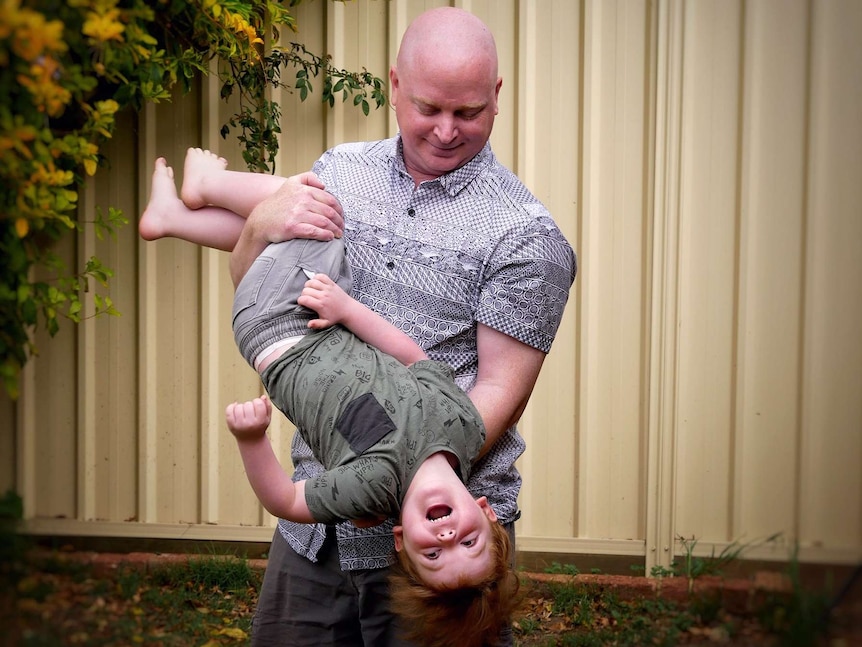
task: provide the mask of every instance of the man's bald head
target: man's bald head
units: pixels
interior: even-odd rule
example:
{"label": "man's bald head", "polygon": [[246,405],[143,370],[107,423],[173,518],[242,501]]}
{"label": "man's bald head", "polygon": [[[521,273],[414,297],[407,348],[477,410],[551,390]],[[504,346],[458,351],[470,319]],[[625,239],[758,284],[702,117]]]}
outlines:
{"label": "man's bald head", "polygon": [[416,18],[405,31],[396,63],[390,68],[391,102],[395,109],[401,137],[403,158],[408,171],[417,183],[437,178],[466,164],[478,154],[488,141],[498,109],[498,95],[502,82],[499,76],[495,41],[489,29],[480,19],[466,11],[450,7],[442,7],[427,11]]}
{"label": "man's bald head", "polygon": [[496,82],[498,71],[496,44],[491,31],[478,17],[462,9],[451,7],[440,7],[424,12],[411,23],[403,35],[397,58],[396,65],[401,75],[427,70],[435,66],[444,66],[450,70],[469,65],[475,70],[479,68],[486,71],[492,83]]}

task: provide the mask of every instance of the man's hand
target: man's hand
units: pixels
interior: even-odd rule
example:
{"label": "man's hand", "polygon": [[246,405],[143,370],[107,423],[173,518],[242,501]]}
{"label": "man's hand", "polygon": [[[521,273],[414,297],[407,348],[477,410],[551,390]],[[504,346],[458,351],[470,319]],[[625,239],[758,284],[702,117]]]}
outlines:
{"label": "man's hand", "polygon": [[326,241],[341,236],[344,222],[342,208],[337,199],[331,194],[325,191],[325,186],[313,172],[307,172],[287,178],[278,191],[258,204],[249,216],[248,222],[266,242],[280,242],[297,238],[313,239]]}
{"label": "man's hand", "polygon": [[252,263],[269,243],[302,238],[326,241],[342,235],[344,222],[341,205],[335,197],[324,190],[324,185],[314,173],[307,172],[286,179],[278,191],[258,204],[251,213],[231,255],[230,270],[234,286],[238,285]]}
{"label": "man's hand", "polygon": [[264,436],[271,420],[271,404],[267,396],[263,396],[243,403],[233,403],[227,406],[225,414],[228,428],[238,441],[259,439]]}

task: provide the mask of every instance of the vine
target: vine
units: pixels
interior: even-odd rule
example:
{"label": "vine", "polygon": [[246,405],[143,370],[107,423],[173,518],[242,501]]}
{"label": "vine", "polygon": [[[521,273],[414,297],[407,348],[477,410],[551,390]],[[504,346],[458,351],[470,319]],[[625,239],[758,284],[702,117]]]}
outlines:
{"label": "vine", "polygon": [[[280,30],[297,30],[289,9],[301,0],[31,0],[0,0],[0,258],[0,376],[10,397],[17,398],[20,369],[37,350],[31,336],[38,326],[55,335],[62,319],[81,322],[84,296],[89,293],[96,314],[118,314],[106,290],[113,272],[92,256],[79,271],[71,271],[53,250],[60,239],[91,225],[99,238],[113,234],[128,221],[113,207],[97,212],[88,223],[78,216],[78,190],[106,163],[100,149],[112,136],[118,111],[137,110],[148,102],[169,101],[177,87],[186,94],[195,79],[217,69],[223,100],[238,92],[240,110],[220,129],[224,138],[235,132],[249,170],[272,172],[278,147],[280,106],[266,97],[274,86],[297,91],[303,102],[312,91],[312,78],[323,76],[321,99],[330,105],[353,96],[353,104],[368,114],[372,103],[378,108],[386,104],[384,81],[364,70],[358,73],[334,68],[328,56],[317,56],[299,44],[267,47],[267,43],[278,42]],[[286,68],[294,69],[293,81],[283,82]]]}

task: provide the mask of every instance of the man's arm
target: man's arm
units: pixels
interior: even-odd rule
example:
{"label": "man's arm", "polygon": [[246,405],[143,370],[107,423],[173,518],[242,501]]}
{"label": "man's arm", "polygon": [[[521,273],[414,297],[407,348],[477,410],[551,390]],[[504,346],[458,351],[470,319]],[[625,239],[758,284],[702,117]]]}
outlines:
{"label": "man's arm", "polygon": [[468,394],[481,416],[486,428],[486,440],[479,457],[486,453],[507,429],[519,420],[531,395],[546,355],[543,351],[536,349],[492,328],[479,323],[477,329],[478,369],[477,381]]}
{"label": "man's arm", "polygon": [[341,205],[335,197],[324,190],[324,186],[314,173],[309,172],[287,178],[277,192],[263,200],[253,209],[248,218],[230,258],[230,272],[235,288],[257,257],[269,243],[301,238],[327,240],[341,236],[344,224]]}

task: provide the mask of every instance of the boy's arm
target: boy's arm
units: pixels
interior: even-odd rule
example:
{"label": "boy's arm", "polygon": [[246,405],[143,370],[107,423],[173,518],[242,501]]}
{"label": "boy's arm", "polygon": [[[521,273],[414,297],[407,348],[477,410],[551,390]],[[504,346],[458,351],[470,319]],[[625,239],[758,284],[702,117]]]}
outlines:
{"label": "boy's arm", "polygon": [[266,396],[248,402],[230,404],[226,410],[226,418],[228,426],[237,442],[249,482],[254,492],[267,511],[280,518],[302,523],[311,523],[315,521],[309,511],[305,498],[305,481],[293,482],[281,467],[266,432],[271,416],[271,404]]}
{"label": "boy's arm", "polygon": [[351,297],[325,274],[318,274],[307,282],[298,303],[317,312],[319,318],[310,322],[308,327],[320,329],[340,323],[363,341],[394,357],[402,363],[408,366],[427,357],[424,351],[415,341],[384,318]]}

